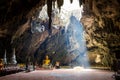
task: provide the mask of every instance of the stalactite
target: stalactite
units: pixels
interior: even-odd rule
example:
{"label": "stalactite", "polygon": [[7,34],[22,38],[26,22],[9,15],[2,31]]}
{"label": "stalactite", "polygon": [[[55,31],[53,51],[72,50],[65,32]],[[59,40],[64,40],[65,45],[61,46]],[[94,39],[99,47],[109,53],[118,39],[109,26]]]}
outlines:
{"label": "stalactite", "polygon": [[55,1],[57,0],[52,0],[52,3],[54,4],[52,4],[55,9]]}
{"label": "stalactite", "polygon": [[73,1],[74,0],[70,0],[71,4]]}
{"label": "stalactite", "polygon": [[83,1],[84,0],[79,0],[79,6],[81,6]]}
{"label": "stalactite", "polygon": [[51,28],[51,24],[52,20],[51,18],[52,6],[52,0],[47,0],[47,11],[49,18],[49,30]]}
{"label": "stalactite", "polygon": [[85,0],[83,0],[82,1],[85,5]]}
{"label": "stalactite", "polygon": [[53,8],[55,8],[55,2],[52,2]]}
{"label": "stalactite", "polygon": [[63,6],[64,1],[62,0],[57,0],[57,4],[60,11],[61,9],[62,4]]}

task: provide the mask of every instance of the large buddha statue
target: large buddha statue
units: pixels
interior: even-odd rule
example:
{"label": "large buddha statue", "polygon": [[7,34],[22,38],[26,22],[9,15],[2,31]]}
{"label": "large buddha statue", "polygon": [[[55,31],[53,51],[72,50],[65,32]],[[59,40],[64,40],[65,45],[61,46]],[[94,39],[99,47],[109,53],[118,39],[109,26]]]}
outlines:
{"label": "large buddha statue", "polygon": [[46,55],[44,61],[43,59],[43,63],[42,67],[46,69],[50,69],[51,67],[50,60],[48,56],[49,55]]}
{"label": "large buddha statue", "polygon": [[43,64],[48,65],[50,64],[50,60],[47,54],[44,61],[43,59]]}

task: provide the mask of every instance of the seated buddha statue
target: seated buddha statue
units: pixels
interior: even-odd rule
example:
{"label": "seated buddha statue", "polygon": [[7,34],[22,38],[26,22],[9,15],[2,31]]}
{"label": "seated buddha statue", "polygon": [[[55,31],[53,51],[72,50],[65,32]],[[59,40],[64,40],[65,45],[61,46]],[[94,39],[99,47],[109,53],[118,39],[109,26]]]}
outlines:
{"label": "seated buddha statue", "polygon": [[0,58],[0,70],[2,70],[3,66],[4,68],[3,62],[2,58],[1,60]]}
{"label": "seated buddha statue", "polygon": [[60,69],[60,62],[58,61],[56,61],[55,65],[55,69]]}
{"label": "seated buddha statue", "polygon": [[49,55],[46,55],[44,61],[43,59],[43,63],[42,67],[48,69],[50,68],[50,60],[48,56]]}

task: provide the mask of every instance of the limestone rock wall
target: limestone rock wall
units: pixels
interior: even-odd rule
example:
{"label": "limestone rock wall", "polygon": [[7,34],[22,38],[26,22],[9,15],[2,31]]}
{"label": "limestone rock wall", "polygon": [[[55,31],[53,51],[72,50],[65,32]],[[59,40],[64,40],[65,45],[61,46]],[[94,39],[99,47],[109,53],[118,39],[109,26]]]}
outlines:
{"label": "limestone rock wall", "polygon": [[[116,55],[118,59],[119,57],[120,59],[119,55],[120,47],[120,24],[119,20],[120,8],[116,7],[120,5],[120,2],[117,0],[114,1],[110,0],[104,1],[106,0],[100,0],[102,1],[96,0],[90,0],[92,1],[90,5],[86,0],[85,4],[84,5],[84,11],[83,16],[81,20],[86,31],[85,35],[87,42],[86,40],[89,55],[91,63],[98,63],[103,65],[106,66],[110,66],[113,62],[113,58],[114,60]],[[97,56],[98,55],[100,55],[99,59],[101,60],[98,62],[96,62]]]}

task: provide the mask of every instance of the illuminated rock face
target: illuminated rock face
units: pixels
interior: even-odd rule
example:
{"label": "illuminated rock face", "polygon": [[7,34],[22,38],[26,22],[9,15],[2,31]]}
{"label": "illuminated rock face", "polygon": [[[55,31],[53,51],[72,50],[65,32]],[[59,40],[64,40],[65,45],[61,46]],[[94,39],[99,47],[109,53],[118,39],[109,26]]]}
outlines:
{"label": "illuminated rock face", "polygon": [[[118,5],[120,5],[120,2],[117,0],[114,1],[110,0],[109,1],[101,0],[103,1],[95,0],[90,3],[92,4],[88,4],[91,2],[85,2],[84,9],[83,18],[82,16],[81,22],[82,22],[86,32],[86,35],[85,35],[87,42],[87,46],[89,53],[90,60],[93,64],[97,62],[95,61],[98,56],[99,55],[100,55],[100,59],[101,61],[99,63],[105,66],[109,66],[114,62],[112,62],[114,58],[115,55],[120,58],[119,54],[118,54],[120,50],[119,48],[120,46],[120,35],[119,37],[120,33],[120,27],[119,18],[120,20],[119,16],[120,12],[119,13],[120,8],[115,7]],[[90,5],[92,6],[89,6]]]}
{"label": "illuminated rock face", "polygon": [[70,18],[70,21],[67,27],[67,29],[65,28],[61,28],[59,31],[59,32],[52,36],[46,39],[39,47],[36,53],[35,52],[35,56],[41,65],[42,59],[41,55],[42,56],[49,55],[51,57],[53,65],[56,61],[59,61],[62,65],[67,64],[65,65],[76,66],[80,66],[87,67],[89,66],[88,62],[89,62],[86,49],[86,42],[84,36],[84,32],[85,32],[82,25],[76,17],[72,15]]}
{"label": "illuminated rock face", "polygon": [[[81,20],[80,20],[82,23],[86,32],[85,35],[87,47],[91,63],[96,63],[95,60],[97,57],[97,55],[101,55],[101,60],[100,64],[105,65],[103,66],[108,66],[112,64],[111,61],[114,59],[110,56],[114,56],[112,55],[116,54],[118,58],[119,57],[120,47],[120,16],[119,18],[120,11],[119,13],[120,9],[118,6],[120,5],[120,1],[118,0],[83,0],[84,2],[83,6],[84,8],[83,16]],[[38,33],[32,34],[30,30],[30,17],[31,17],[36,14],[39,14],[36,12],[42,9],[41,5],[45,3],[44,2],[43,0],[28,0],[25,2],[18,0],[12,1],[14,0],[7,2],[6,0],[2,1],[4,0],[1,1],[3,3],[0,8],[1,13],[0,18],[0,57],[2,58],[4,54],[4,50],[7,49],[7,53],[6,54],[7,56],[11,56],[12,51],[12,47],[15,47],[16,49],[16,56],[18,60],[18,62],[23,61],[25,57],[35,53],[44,41],[48,38],[49,34],[48,31],[44,31],[41,35],[41,33]],[[55,57],[62,60],[64,59],[59,56],[61,55],[65,55],[63,54],[55,54],[57,57]],[[59,35],[55,33],[59,32],[59,30],[58,30],[53,29],[53,35]],[[57,40],[53,40],[54,43]],[[38,56],[42,57],[42,54]],[[49,45],[45,44],[48,46],[51,46]],[[55,53],[53,50],[53,54]],[[56,39],[59,40],[59,39],[60,38]]]}

